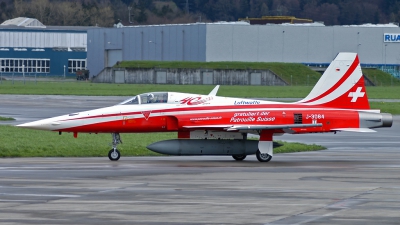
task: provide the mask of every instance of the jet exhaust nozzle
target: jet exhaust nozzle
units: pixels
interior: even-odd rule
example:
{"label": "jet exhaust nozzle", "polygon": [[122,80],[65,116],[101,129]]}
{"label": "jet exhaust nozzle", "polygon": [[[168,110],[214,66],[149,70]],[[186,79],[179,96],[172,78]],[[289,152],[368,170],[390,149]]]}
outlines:
{"label": "jet exhaust nozzle", "polygon": [[387,113],[383,113],[381,114],[382,116],[382,127],[392,127],[393,122],[393,118],[392,114]]}
{"label": "jet exhaust nozzle", "polygon": [[393,118],[391,114],[387,113],[379,113],[363,112],[359,112],[359,118],[360,128],[372,128],[387,127],[391,127],[393,123]]}

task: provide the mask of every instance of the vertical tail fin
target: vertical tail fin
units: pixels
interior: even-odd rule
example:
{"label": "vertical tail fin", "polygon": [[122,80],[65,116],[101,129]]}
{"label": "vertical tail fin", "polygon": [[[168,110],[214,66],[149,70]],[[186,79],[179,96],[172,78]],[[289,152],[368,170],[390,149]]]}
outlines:
{"label": "vertical tail fin", "polygon": [[316,105],[335,108],[360,109],[370,109],[364,81],[358,56],[356,53],[339,53],[326,70],[308,96],[299,102],[311,105]]}

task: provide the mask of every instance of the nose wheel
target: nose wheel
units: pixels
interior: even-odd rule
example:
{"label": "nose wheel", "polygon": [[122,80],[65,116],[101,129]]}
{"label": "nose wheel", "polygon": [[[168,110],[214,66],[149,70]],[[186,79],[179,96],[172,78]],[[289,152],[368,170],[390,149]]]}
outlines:
{"label": "nose wheel", "polygon": [[120,152],[116,149],[111,149],[108,154],[108,156],[111,161],[115,161],[119,160],[120,156],[121,156]]}
{"label": "nose wheel", "polygon": [[112,143],[112,149],[109,151],[108,156],[111,161],[115,161],[119,160],[119,159],[121,155],[117,148],[117,145],[121,143],[122,145],[122,142],[119,133],[112,133],[113,142]]}

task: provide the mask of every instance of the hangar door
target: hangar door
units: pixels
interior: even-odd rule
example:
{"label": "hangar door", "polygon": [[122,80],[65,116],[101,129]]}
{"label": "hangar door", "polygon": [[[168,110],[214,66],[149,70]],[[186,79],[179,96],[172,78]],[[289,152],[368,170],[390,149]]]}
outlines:
{"label": "hangar door", "polygon": [[203,75],[203,84],[205,84],[212,85],[213,83],[213,72],[204,72],[202,73]]}
{"label": "hangar door", "polygon": [[156,74],[156,83],[159,84],[166,84],[167,82],[167,72],[163,71],[157,71]]}
{"label": "hangar door", "polygon": [[122,61],[122,50],[107,50],[106,53],[106,67],[111,67],[115,65],[118,61]]}
{"label": "hangar door", "polygon": [[125,83],[125,71],[115,71],[114,74],[114,83]]}
{"label": "hangar door", "polygon": [[261,85],[261,73],[257,73],[253,72],[254,73],[250,73],[250,85]]}

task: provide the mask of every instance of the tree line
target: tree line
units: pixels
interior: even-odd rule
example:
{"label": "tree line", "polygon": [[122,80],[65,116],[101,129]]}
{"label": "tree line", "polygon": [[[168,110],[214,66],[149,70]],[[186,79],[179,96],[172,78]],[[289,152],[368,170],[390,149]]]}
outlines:
{"label": "tree line", "polygon": [[299,18],[304,18],[311,19],[315,21],[322,21],[327,25],[345,25],[371,23],[379,23],[398,22],[400,19],[400,0],[306,0],[196,0],[190,1],[187,5],[185,0],[173,0],[182,9],[188,6],[193,13],[200,12],[205,14],[207,18],[213,21],[220,20],[229,21],[247,17],[276,16],[295,16]]}
{"label": "tree line", "polygon": [[346,25],[353,24],[398,22],[400,18],[400,0],[273,0],[0,0],[0,18],[1,22],[5,20],[17,17],[27,17],[36,18],[46,25],[79,26],[98,26],[109,27],[119,22],[128,25],[180,23],[223,21],[236,21],[240,18],[268,16],[295,16],[299,18],[305,18],[323,22],[327,25]]}
{"label": "tree line", "polygon": [[0,0],[0,22],[17,17],[25,17],[36,18],[45,25],[76,26],[93,26],[110,27],[121,21],[124,25],[139,25],[196,22],[197,15],[190,13],[185,13],[172,1],[135,0]]}
{"label": "tree line", "polygon": [[36,18],[45,25],[76,26],[111,26],[114,21],[114,12],[110,4],[106,1],[63,1],[59,0],[54,1],[48,0],[15,0],[11,1],[2,1],[0,4],[1,19],[4,20],[20,17]]}

